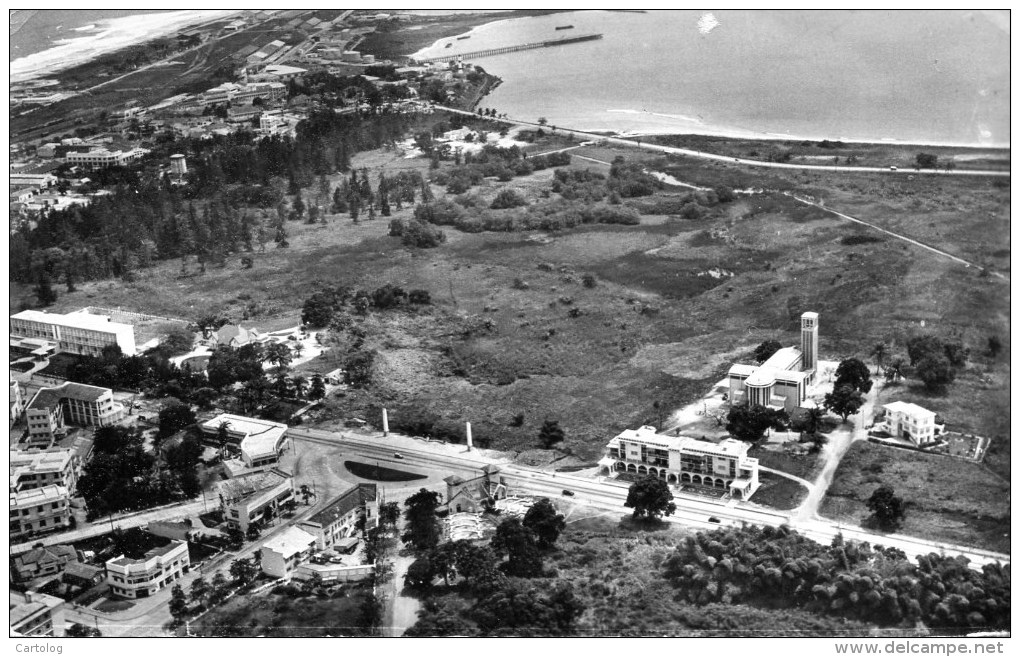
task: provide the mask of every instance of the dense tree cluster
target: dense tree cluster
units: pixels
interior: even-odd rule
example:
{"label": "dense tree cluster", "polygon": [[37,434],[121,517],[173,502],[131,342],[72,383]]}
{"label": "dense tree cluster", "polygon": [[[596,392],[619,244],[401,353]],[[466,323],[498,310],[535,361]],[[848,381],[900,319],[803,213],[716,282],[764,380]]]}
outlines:
{"label": "dense tree cluster", "polygon": [[557,202],[530,205],[526,208],[493,211],[486,206],[484,210],[475,206],[476,199],[469,195],[464,197],[458,197],[455,202],[444,199],[415,207],[415,219],[437,225],[452,226],[463,232],[476,233],[485,231],[498,232],[512,232],[536,230],[551,231],[563,230],[586,224],[611,224],[636,225],[640,223],[640,215],[634,210],[624,206],[584,204]]}
{"label": "dense tree cluster", "polygon": [[1010,613],[1010,567],[992,563],[975,572],[964,557],[951,558],[934,554],[918,557],[916,566],[907,561],[903,553],[895,549],[871,548],[868,544],[844,543],[839,535],[827,548],[784,526],[779,528],[727,528],[687,538],[663,564],[664,573],[687,601],[703,605],[716,602],[727,604],[747,603],[773,607],[799,608],[812,612],[868,621],[884,627],[913,627],[920,621],[937,632],[969,632],[1008,628]]}
{"label": "dense tree cluster", "polygon": [[[511,180],[516,176],[526,176],[534,171],[552,167],[569,165],[570,155],[564,152],[540,156],[530,157],[517,146],[501,147],[494,144],[485,144],[479,152],[475,153],[468,152],[463,154],[463,164],[456,164],[452,167],[436,171],[432,176],[432,183],[446,187],[449,194],[462,194],[488,177],[494,177],[503,182]],[[419,148],[423,145],[433,153],[434,147],[428,144],[419,144]]]}
{"label": "dense tree cluster", "polygon": [[109,426],[97,429],[93,457],[85,467],[78,483],[78,493],[85,498],[91,518],[126,510],[142,509],[192,497],[199,493],[200,486],[196,470],[203,448],[196,438],[188,436],[172,445],[163,446],[158,455],[145,450],[140,432],[125,427]]}
{"label": "dense tree cluster", "polygon": [[916,374],[929,390],[937,390],[954,381],[957,369],[965,367],[971,351],[959,341],[944,341],[933,335],[923,335],[911,338],[907,343],[907,350],[910,364],[915,367]]}
{"label": "dense tree cluster", "polygon": [[733,404],[727,415],[726,430],[737,439],[749,442],[755,442],[761,439],[768,429],[783,430],[789,425],[790,421],[788,414],[783,408],[778,410],[759,405],[739,404]]}

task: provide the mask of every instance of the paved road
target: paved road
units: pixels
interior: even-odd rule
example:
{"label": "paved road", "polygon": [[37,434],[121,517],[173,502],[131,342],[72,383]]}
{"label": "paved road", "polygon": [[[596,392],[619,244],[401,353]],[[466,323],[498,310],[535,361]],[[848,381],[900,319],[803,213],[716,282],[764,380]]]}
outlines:
{"label": "paved road", "polygon": [[[574,492],[570,500],[590,506],[620,513],[628,512],[624,505],[628,486],[609,480],[596,480],[569,474],[540,471],[512,465],[479,451],[467,452],[464,447],[445,444],[429,444],[403,436],[338,434],[310,429],[293,429],[291,438],[345,444],[345,452],[397,467],[443,467],[453,474],[477,474],[480,467],[488,463],[496,463],[511,493],[546,496],[564,499],[563,490]],[[879,534],[854,526],[818,518],[793,519],[790,512],[779,512],[749,503],[725,504],[684,494],[677,494],[678,510],[668,520],[701,529],[746,523],[774,526],[788,524],[817,540],[827,543],[840,532],[846,537],[899,548],[910,557],[935,552],[968,557],[973,568],[996,561],[1009,563],[1009,555],[895,534]],[[709,523],[710,516],[720,519],[720,523]],[[402,458],[394,456],[397,451]]]}
{"label": "paved road", "polygon": [[[859,167],[779,163],[733,157],[686,149],[646,143],[617,137],[606,137],[600,134],[555,126],[542,125],[536,122],[517,119],[511,117],[501,118],[490,118],[492,120],[508,124],[533,126],[553,130],[558,133],[573,135],[580,138],[595,140],[615,145],[711,160],[750,166],[787,169],[832,172],[869,172],[896,175],[985,176],[1010,177],[1010,171],[990,170],[958,170],[948,171],[928,169],[912,169],[894,170],[887,167]],[[477,113],[449,107],[437,105],[436,108],[451,112],[473,116],[480,118]]]}

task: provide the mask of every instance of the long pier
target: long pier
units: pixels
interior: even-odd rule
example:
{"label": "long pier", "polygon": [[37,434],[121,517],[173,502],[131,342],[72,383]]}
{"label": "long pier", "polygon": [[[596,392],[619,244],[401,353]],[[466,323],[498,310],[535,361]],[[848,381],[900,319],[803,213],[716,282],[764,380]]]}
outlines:
{"label": "long pier", "polygon": [[539,48],[543,48],[601,39],[604,35],[600,33],[574,36],[499,48],[467,52],[420,59],[416,60],[420,64],[439,62],[446,62],[461,59],[465,60],[498,55],[514,52]]}

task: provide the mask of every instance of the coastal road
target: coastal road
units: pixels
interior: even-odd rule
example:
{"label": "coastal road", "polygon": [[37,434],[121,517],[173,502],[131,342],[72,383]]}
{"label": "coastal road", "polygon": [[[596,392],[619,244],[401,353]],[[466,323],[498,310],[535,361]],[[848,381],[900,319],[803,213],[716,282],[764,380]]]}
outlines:
{"label": "coastal road", "polygon": [[[1007,177],[1011,175],[1009,171],[993,170],[956,170],[948,171],[929,169],[891,169],[887,167],[857,167],[830,165],[791,164],[732,157],[699,151],[648,143],[616,137],[607,137],[600,134],[556,126],[555,128],[535,122],[508,117],[504,118],[489,117],[489,120],[516,125],[524,125],[551,130],[555,132],[614,145],[717,161],[748,166],[823,172],[837,172],[848,173],[867,172],[894,175],[981,176]],[[477,113],[444,106],[437,105],[437,109],[481,118]]]}
{"label": "coastal road", "polygon": [[[496,464],[511,494],[546,496],[622,514],[629,512],[624,505],[628,488],[626,484],[562,473],[553,473],[514,466],[477,450],[468,452],[463,445],[427,443],[404,436],[371,436],[334,433],[312,429],[294,428],[289,432],[291,439],[344,445],[345,454],[383,463],[392,467],[412,470],[416,467],[445,470],[452,474],[477,476],[482,465]],[[666,520],[699,529],[710,529],[725,525],[755,524],[761,526],[777,526],[788,524],[816,540],[827,543],[838,534],[879,545],[898,547],[910,557],[933,552],[967,557],[974,568],[996,561],[1009,563],[1009,555],[895,534],[877,534],[861,528],[816,517],[791,518],[791,513],[762,508],[751,503],[723,502],[681,493],[675,495],[678,511]],[[563,490],[571,491],[573,496],[563,496]],[[720,523],[709,522],[709,517],[716,517]]]}

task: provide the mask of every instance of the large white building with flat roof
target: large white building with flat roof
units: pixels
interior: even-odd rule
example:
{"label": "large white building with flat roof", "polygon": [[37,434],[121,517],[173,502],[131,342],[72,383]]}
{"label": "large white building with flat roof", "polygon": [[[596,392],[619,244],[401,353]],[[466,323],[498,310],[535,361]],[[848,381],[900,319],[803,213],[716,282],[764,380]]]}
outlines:
{"label": "large white building with flat roof", "polygon": [[272,577],[283,578],[292,576],[299,565],[315,551],[316,537],[297,527],[290,527],[282,533],[265,542],[261,550],[261,567],[264,573]]}
{"label": "large white building with flat roof", "polygon": [[94,356],[101,356],[104,346],[117,345],[125,356],[134,356],[136,351],[133,325],[113,322],[109,316],[92,314],[85,311],[78,311],[66,314],[50,313],[33,310],[25,310],[9,317],[11,339],[22,338],[45,340],[56,345],[57,351]]}
{"label": "large white building with flat roof", "polygon": [[918,446],[933,442],[940,429],[945,428],[940,425],[936,425],[936,413],[912,403],[897,401],[884,405],[885,421],[890,433],[899,438],[906,438]]}
{"label": "large white building with flat roof", "polygon": [[125,598],[135,598],[148,597],[179,580],[190,570],[188,543],[181,541],[156,538],[154,542],[163,543],[152,548],[136,558],[121,555],[106,562],[106,579],[113,594]]}
{"label": "large white building with flat roof", "polygon": [[225,424],[230,441],[239,446],[242,461],[245,467],[250,470],[267,469],[276,465],[285,446],[288,427],[286,424],[231,414],[222,414],[200,425],[204,434],[211,436],[218,435],[220,426]]}
{"label": "large white building with flat roof", "polygon": [[682,436],[674,437],[658,434],[653,426],[643,426],[633,430],[625,430],[607,444],[604,456],[598,463],[602,476],[614,476],[624,473],[655,476],[673,485],[689,485],[729,492],[735,498],[746,500],[759,488],[758,460],[747,456],[749,445],[745,442],[729,439],[715,443]]}
{"label": "large white building with flat roof", "polygon": [[818,350],[818,313],[806,312],[801,316],[801,348],[789,347],[780,349],[760,365],[734,364],[728,372],[730,403],[737,404],[759,405],[792,412],[806,400],[808,387],[814,380],[817,368]]}
{"label": "large white building with flat roof", "polygon": [[68,382],[56,387],[40,389],[26,407],[25,413],[29,431],[30,444],[48,446],[57,434],[62,433],[66,423],[82,426],[107,426],[121,419],[125,413],[124,406],[114,401],[111,389],[71,382]]}

